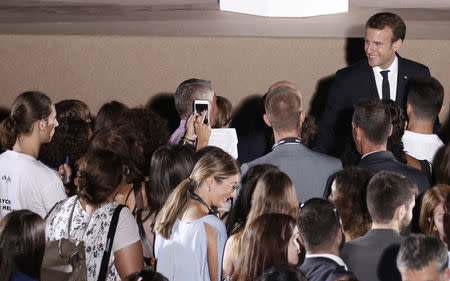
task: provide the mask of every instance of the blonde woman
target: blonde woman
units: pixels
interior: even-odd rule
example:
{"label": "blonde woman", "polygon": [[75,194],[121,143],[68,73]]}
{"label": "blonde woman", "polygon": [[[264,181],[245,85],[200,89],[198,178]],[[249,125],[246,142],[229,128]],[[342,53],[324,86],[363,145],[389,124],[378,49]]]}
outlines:
{"label": "blonde woman", "polygon": [[238,186],[240,171],[238,164],[232,157],[222,150],[215,149],[205,153],[197,162],[189,178],[180,183],[171,194],[156,218],[155,229],[156,236],[155,243],[155,256],[157,260],[157,266],[156,270],[172,281],[218,281],[221,276],[223,250],[227,237],[225,225],[218,217],[217,209],[223,206],[227,200],[234,197]]}

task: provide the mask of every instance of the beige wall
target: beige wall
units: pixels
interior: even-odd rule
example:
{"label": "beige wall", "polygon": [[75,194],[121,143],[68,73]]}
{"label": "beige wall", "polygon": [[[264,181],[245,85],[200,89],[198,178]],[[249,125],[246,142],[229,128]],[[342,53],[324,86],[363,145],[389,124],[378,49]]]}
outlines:
{"label": "beige wall", "polygon": [[[278,80],[289,80],[298,84],[303,92],[307,108],[319,80],[333,74],[338,69],[346,66],[345,55],[345,39],[273,38],[212,37],[145,37],[123,36],[68,36],[46,35],[0,35],[0,83],[2,91],[0,101],[0,106],[9,107],[17,94],[30,89],[37,89],[46,93],[56,101],[68,98],[76,98],[88,102],[94,114],[105,100],[117,99],[131,106],[144,104],[155,94],[163,92],[173,92],[182,80],[192,77],[197,77],[211,80],[218,95],[223,95],[229,98],[235,106],[246,96],[256,93],[263,94],[271,83]],[[446,90],[445,104],[449,104],[450,75],[450,40],[414,40],[406,40],[400,51],[402,56],[424,63],[430,67],[432,75],[440,80]],[[447,118],[448,106],[441,117]]]}

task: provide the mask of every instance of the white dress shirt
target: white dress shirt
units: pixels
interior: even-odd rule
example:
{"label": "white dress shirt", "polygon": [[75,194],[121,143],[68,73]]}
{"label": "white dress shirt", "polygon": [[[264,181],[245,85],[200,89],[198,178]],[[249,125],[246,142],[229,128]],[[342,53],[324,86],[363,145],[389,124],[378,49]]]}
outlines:
{"label": "white dress shirt", "polygon": [[307,254],[306,253],[305,258],[309,258],[322,257],[328,258],[334,261],[339,265],[342,266],[348,271],[347,265],[345,263],[341,258],[332,254]]}
{"label": "white dress shirt", "polygon": [[[398,73],[398,59],[396,55],[395,58],[392,64],[386,69],[385,70],[389,70],[388,75],[389,84],[390,88],[390,99],[394,101],[396,100],[397,81]],[[379,98],[382,99],[382,87],[383,77],[380,72],[384,70],[384,69],[382,69],[378,66],[374,67],[373,66],[373,70]]]}

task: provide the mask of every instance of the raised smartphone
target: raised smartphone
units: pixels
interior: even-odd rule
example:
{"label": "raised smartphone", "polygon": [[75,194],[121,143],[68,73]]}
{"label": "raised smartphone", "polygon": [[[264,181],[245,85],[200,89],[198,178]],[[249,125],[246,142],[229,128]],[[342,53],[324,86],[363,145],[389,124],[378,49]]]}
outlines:
{"label": "raised smartphone", "polygon": [[194,103],[194,114],[197,116],[201,115],[203,111],[206,111],[206,115],[204,120],[204,124],[208,124],[210,119],[209,101],[207,100],[195,100]]}

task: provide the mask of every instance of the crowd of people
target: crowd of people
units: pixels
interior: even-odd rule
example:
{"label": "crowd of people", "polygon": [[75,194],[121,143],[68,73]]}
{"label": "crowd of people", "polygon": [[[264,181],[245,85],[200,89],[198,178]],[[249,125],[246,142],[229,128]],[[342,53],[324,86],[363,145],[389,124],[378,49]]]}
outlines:
{"label": "crowd of people", "polygon": [[[33,91],[22,93],[14,101],[10,114],[0,124],[1,155],[0,160],[0,280],[54,280],[253,281],[424,280],[450,280],[450,145],[437,134],[440,124],[438,116],[443,107],[444,89],[424,65],[400,57],[397,53],[405,38],[406,26],[398,15],[379,12],[366,22],[365,49],[367,59],[338,71],[321,121],[306,115],[298,86],[286,80],[272,84],[262,99],[265,108],[262,118],[267,126],[247,136],[240,136],[238,160],[220,148],[208,145],[212,130],[233,126],[231,104],[224,96],[216,96],[209,80],[191,79],[182,82],[175,91],[174,102],[180,121],[178,129],[171,133],[166,121],[150,109],[141,107],[133,108],[116,101],[104,103],[94,120],[87,104],[78,100],[65,100],[55,103],[44,93]],[[196,114],[193,106],[196,100],[207,101],[208,110]],[[68,248],[70,258],[56,264]]]}

